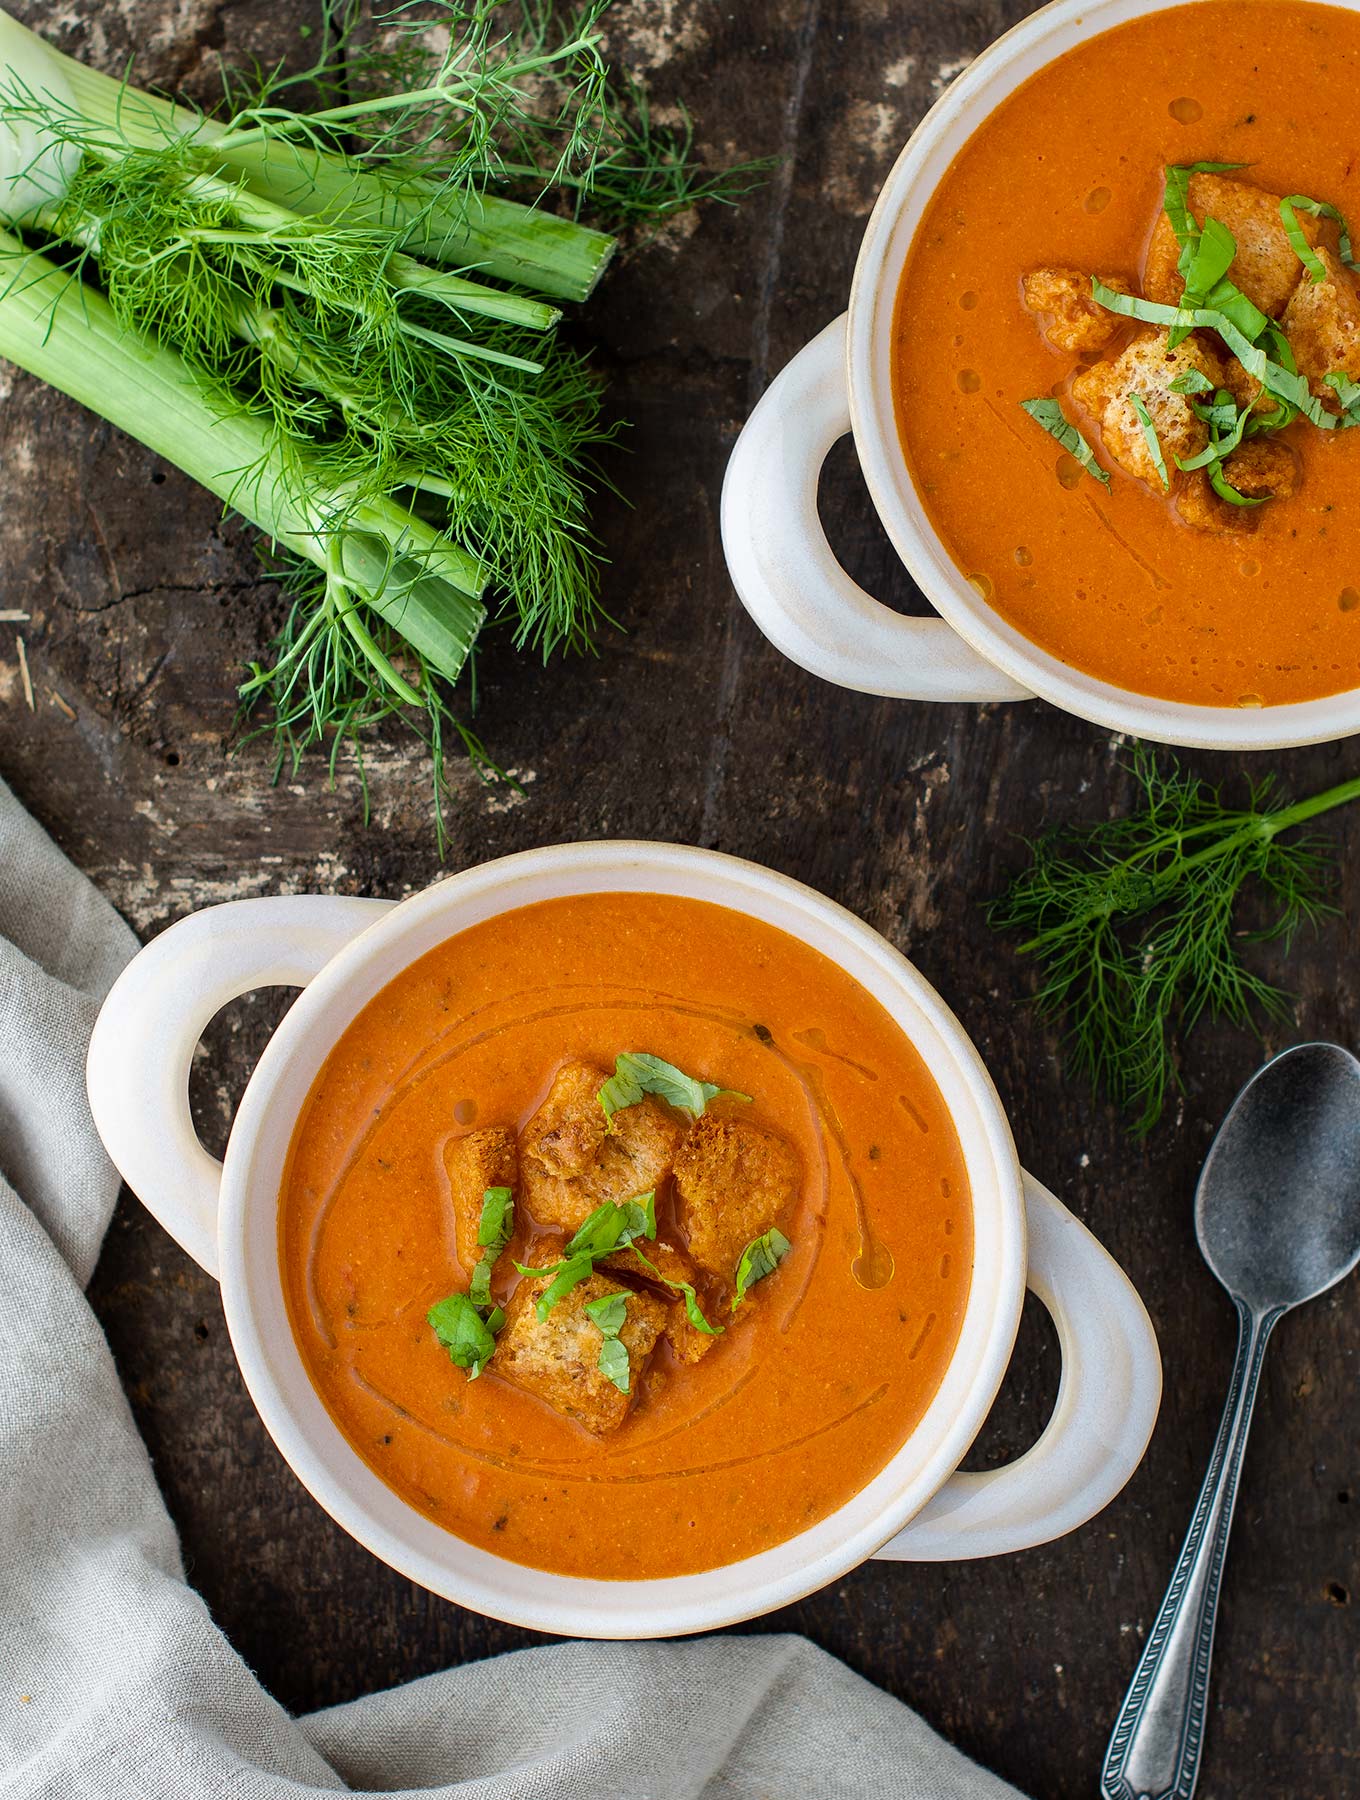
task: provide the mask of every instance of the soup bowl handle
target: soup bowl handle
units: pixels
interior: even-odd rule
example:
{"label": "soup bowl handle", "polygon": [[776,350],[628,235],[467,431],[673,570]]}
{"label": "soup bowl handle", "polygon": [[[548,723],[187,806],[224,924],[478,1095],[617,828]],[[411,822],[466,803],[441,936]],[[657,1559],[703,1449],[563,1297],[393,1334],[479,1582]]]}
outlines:
{"label": "soup bowl handle", "polygon": [[1061,1345],[1062,1371],[1054,1415],[1036,1444],[1016,1461],[990,1472],[953,1474],[905,1528],[877,1552],[879,1558],[914,1561],[960,1560],[1024,1550],[1072,1531],[1105,1507],[1126,1484],[1141,1460],[1155,1423],[1161,1394],[1161,1366],[1156,1338],[1145,1308],[1128,1278],[1094,1237],[1053,1195],[1026,1173],[1024,1181],[1029,1238],[1028,1285],[1053,1317]]}
{"label": "soup bowl handle", "polygon": [[846,363],[847,314],[840,316],[799,352],[771,384],[742,430],[726,471],[722,500],[722,536],[731,578],[747,610],[776,647],[809,672],[848,689],[891,697],[939,701],[1006,701],[1030,698],[1030,693],[985,659],[939,618],[906,617],[881,604],[853,581],[836,560],[819,519],[817,489],[821,467],[832,446],[851,430]]}
{"label": "soup bowl handle", "polygon": [[203,909],[174,924],[143,948],[114,984],[97,1019],[87,1058],[87,1089],[93,1118],[110,1157],[127,1183],[164,1227],[209,1274],[218,1275],[217,1211],[222,1165],[202,1147],[189,1108],[189,1075],[195,1048],[212,1017],[230,1001],[260,987],[305,985],[354,937],[390,909],[391,902],[336,896],[299,896],[241,900]]}

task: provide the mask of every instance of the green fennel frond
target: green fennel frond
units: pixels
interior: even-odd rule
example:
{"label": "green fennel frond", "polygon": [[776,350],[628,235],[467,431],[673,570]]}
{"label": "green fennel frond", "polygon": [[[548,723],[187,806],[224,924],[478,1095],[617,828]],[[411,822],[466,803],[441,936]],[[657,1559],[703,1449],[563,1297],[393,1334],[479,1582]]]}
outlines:
{"label": "green fennel frond", "polygon": [[[253,667],[241,690],[245,702],[271,707],[281,768],[306,748],[355,742],[384,720],[406,713],[432,744],[438,835],[442,745],[457,735],[480,760],[446,690],[461,679],[484,620],[504,620],[517,647],[540,656],[590,649],[603,618],[588,503],[604,479],[596,460],[620,429],[603,418],[602,384],[581,352],[559,342],[560,301],[588,298],[615,245],[581,214],[630,223],[750,186],[750,168],[708,177],[696,164],[688,117],[672,130],[654,123],[643,89],[611,73],[601,21],[608,0],[561,13],[547,0],[428,0],[373,10],[360,0],[320,0],[316,55],[307,68],[224,75],[226,113],[219,118],[112,79],[52,51],[0,10],[0,134],[35,148],[22,210],[0,248],[0,343],[12,358],[156,446],[263,529],[279,554],[312,565],[268,665]],[[172,407],[155,420],[136,405],[137,372],[148,357]],[[21,287],[47,295],[52,325],[44,331]]]}
{"label": "green fennel frond", "polygon": [[[1332,911],[1333,864],[1328,840],[1292,834],[1309,819],[1360,796],[1360,780],[1349,781],[1301,803],[1286,805],[1269,777],[1250,786],[1245,806],[1230,806],[1220,791],[1138,744],[1131,766],[1140,790],[1136,807],[1124,816],[1059,830],[1030,844],[1031,864],[987,911],[994,928],[1024,933],[1019,953],[1036,958],[1042,973],[1035,1003],[1045,1015],[1063,1019],[1071,1068],[1133,1114],[1132,1129],[1143,1135],[1158,1121],[1178,1074],[1172,1041],[1207,1015],[1247,1028],[1288,1013],[1288,997],[1244,964],[1238,948],[1247,939],[1289,938],[1304,924],[1315,925]],[[1254,884],[1264,898],[1268,917],[1256,933],[1245,934],[1236,923],[1239,895]]]}

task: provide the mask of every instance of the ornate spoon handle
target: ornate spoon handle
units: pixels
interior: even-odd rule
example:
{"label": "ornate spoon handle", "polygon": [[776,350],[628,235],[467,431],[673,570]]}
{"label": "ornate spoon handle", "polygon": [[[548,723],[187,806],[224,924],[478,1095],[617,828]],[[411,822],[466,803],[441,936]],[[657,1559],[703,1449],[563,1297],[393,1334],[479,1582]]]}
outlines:
{"label": "ornate spoon handle", "polygon": [[1266,1344],[1283,1308],[1255,1315],[1238,1300],[1239,1344],[1225,1408],[1210,1464],[1173,1577],[1117,1719],[1102,1772],[1102,1800],[1189,1800],[1194,1791],[1202,1746],[1217,1603],[1241,1466]]}

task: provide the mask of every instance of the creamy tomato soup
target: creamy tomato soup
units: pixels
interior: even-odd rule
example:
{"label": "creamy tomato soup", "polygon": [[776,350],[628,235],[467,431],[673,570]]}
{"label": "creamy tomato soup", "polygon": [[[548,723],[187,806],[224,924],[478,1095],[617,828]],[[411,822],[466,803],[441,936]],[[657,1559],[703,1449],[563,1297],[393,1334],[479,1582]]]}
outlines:
{"label": "creamy tomato soup", "polygon": [[[328,1058],[297,1124],[280,1199],[279,1251],[295,1338],[316,1389],[359,1456],[412,1505],[469,1542],[519,1562],[566,1574],[625,1579],[681,1575],[752,1555],[819,1521],[865,1485],[901,1446],[936,1391],[955,1345],[973,1268],[970,1196],[958,1139],[930,1073],[890,1016],[836,965],[781,931],[710,903],[643,893],[565,898],[510,912],[459,934],[406,970],[361,1012]],[[567,1233],[588,1207],[631,1204],[645,1179],[655,1228],[615,1261],[601,1262],[539,1321],[548,1281],[516,1270],[562,1263]],[[640,1052],[715,1088],[699,1117],[653,1090],[604,1119],[595,1087],[623,1053]],[[474,1379],[431,1325],[448,1299],[466,1316],[478,1257],[496,1253],[484,1308],[496,1348]],[[511,1191],[514,1233],[504,1251],[476,1244],[479,1208]],[[737,1247],[762,1238],[777,1254],[755,1268]],[[603,1352],[604,1334],[626,1314],[620,1351]],[[685,1285],[715,1335],[689,1321]],[[735,1308],[739,1260],[754,1279]]]}
{"label": "creamy tomato soup", "polygon": [[[1252,411],[1240,449],[1217,467],[1227,498],[1194,463],[1211,434],[1203,416],[1218,398],[1220,438],[1261,394],[1210,330],[1169,353],[1165,325],[1090,307],[1084,332],[1070,287],[1089,295],[1092,276],[1136,299],[1182,304],[1181,248],[1164,211],[1167,169],[1208,162],[1242,167],[1191,177],[1189,230],[1199,235],[1212,215],[1230,234],[1225,282],[1238,285],[1269,320],[1260,342],[1280,364],[1296,358],[1308,399],[1339,425],[1342,400],[1329,372],[1360,382],[1360,297],[1334,214],[1360,220],[1360,162],[1354,147],[1360,83],[1360,16],[1291,0],[1192,0],[1094,37],[1033,78],[987,119],[950,168],[921,224],[904,273],[895,314],[895,385],[900,436],[924,508],[958,566],[1003,617],[1066,663],[1132,691],[1184,702],[1251,707],[1307,700],[1360,685],[1360,434],[1298,420],[1261,436],[1268,398]],[[1056,400],[1110,478],[1107,488],[1022,409],[1022,401]],[[1278,206],[1285,196],[1310,197],[1323,211],[1295,213],[1310,267],[1290,244]],[[1131,396],[1146,401],[1150,438]]]}

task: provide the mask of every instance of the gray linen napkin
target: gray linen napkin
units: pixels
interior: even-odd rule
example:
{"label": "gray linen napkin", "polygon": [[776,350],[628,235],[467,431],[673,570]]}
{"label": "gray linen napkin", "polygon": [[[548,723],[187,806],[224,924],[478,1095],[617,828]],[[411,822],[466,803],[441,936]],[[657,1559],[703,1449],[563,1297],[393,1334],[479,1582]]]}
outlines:
{"label": "gray linen napkin", "polygon": [[128,929],[0,784],[0,1424],[0,1787],[10,1800],[208,1800],[265,1800],[348,1791],[489,1800],[804,1800],[856,1796],[908,1800],[1000,1800],[1014,1791],[955,1752],[911,1712],[802,1639],[784,1636],[645,1645],[562,1644],[468,1665],[307,1717],[292,1719],[262,1690],[185,1581],[178,1546],[101,1331],[83,1294],[117,1195],[117,1178],[101,1152],[84,1102],[83,1053],[100,1000],[136,945]]}

